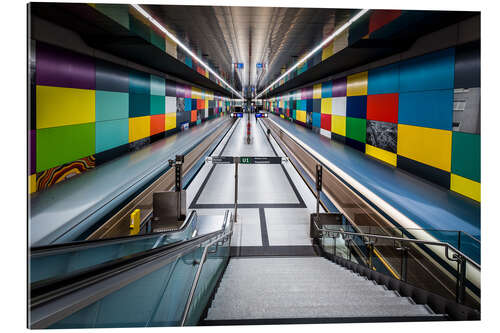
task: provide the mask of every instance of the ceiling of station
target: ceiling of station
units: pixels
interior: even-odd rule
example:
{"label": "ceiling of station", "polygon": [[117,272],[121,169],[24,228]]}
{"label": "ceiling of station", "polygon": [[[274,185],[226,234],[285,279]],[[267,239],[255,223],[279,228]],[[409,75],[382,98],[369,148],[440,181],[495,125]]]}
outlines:
{"label": "ceiling of station", "polygon": [[[255,87],[258,92],[280,74],[281,68],[288,67],[319,43],[337,27],[347,21],[355,10],[345,9],[313,8],[244,7],[210,6],[145,5],[146,10],[180,39],[186,42],[193,51],[200,54],[212,64],[215,70],[232,74],[232,85],[238,89]],[[234,71],[233,63],[243,63],[245,68]],[[257,63],[265,64],[263,69],[257,69]]]}

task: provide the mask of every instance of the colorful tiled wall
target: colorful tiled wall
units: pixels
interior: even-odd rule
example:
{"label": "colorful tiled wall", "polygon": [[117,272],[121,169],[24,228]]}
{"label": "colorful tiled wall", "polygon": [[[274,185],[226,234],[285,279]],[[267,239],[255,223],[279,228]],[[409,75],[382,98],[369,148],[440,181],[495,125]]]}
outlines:
{"label": "colorful tiled wall", "polygon": [[[154,26],[131,6],[126,4],[88,4],[102,14],[112,19],[123,27],[166,53],[182,62],[187,66],[196,71],[200,74],[222,86],[223,84],[219,79],[209,72],[165,34]],[[218,74],[229,82],[230,74],[221,70]],[[222,68],[219,64],[215,64],[209,59],[204,59],[212,68]],[[203,58],[201,50],[191,47],[192,50],[197,50],[197,56],[201,59]],[[182,41],[187,45],[191,44],[187,40]]]}
{"label": "colorful tiled wall", "polygon": [[480,60],[479,43],[472,43],[447,49],[314,85],[273,98],[266,103],[272,111],[310,128],[319,134],[341,142],[374,158],[417,175],[480,202]]}
{"label": "colorful tiled wall", "polygon": [[[388,24],[398,24],[397,19],[408,20],[403,16],[410,15],[411,21],[420,15],[425,15],[423,11],[391,10],[381,10],[375,9],[370,11],[357,21],[335,37],[332,41],[323,46],[321,52],[316,53],[290,73],[270,88],[271,92],[285,83],[303,73],[322,62],[327,60],[335,54],[356,43],[362,39],[379,38],[384,38],[384,36],[391,28]],[[321,40],[329,36],[333,31],[325,30]],[[346,22],[340,21],[335,27],[335,29]],[[387,27],[386,31],[381,31],[381,27]],[[282,68],[281,73],[285,72],[287,68]],[[306,55],[305,53],[299,57],[299,59]],[[350,18],[345,18],[346,21]]]}
{"label": "colorful tiled wall", "polygon": [[54,184],[98,165],[129,151],[134,150],[184,128],[198,124],[207,119],[218,116],[229,107],[228,101],[200,88],[177,84],[164,78],[38,42],[33,42],[30,63],[31,99],[30,139],[29,143],[30,157],[29,183],[31,192],[44,189]]}

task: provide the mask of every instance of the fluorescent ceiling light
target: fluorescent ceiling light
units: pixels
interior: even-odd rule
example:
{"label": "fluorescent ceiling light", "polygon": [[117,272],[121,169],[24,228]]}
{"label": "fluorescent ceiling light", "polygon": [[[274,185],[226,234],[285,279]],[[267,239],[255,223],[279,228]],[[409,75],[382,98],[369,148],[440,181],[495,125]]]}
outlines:
{"label": "fluorescent ceiling light", "polygon": [[132,7],[136,9],[136,10],[153,24],[164,33],[172,40],[176,43],[186,52],[199,63],[204,67],[217,78],[226,85],[229,89],[235,93],[238,97],[243,98],[239,93],[222,78],[209,66],[190,50],[189,48],[176,38],[176,36],[171,33],[165,28],[140,6],[136,4],[131,4]]}
{"label": "fluorescent ceiling light", "polygon": [[368,9],[364,9],[359,12],[347,22],[334,32],[311,51],[283,74],[266,88],[258,94],[256,96],[254,99],[257,99],[268,90],[275,84],[285,77],[304,62],[332,40],[346,29],[370,10]]}

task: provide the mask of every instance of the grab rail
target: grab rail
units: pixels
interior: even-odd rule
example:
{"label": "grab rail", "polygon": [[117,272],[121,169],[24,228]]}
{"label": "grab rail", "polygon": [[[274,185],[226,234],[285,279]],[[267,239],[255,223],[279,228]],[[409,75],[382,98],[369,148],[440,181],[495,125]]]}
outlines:
{"label": "grab rail", "polygon": [[[192,302],[198,283],[204,263],[205,263],[208,250],[213,244],[216,244],[216,248],[214,252],[216,252],[220,241],[222,240],[222,243],[226,242],[229,239],[230,242],[233,231],[232,229],[233,223],[233,219],[230,219],[230,230],[208,244],[206,246],[201,257],[197,271],[191,287],[190,293],[184,309],[183,315],[180,326],[184,326],[191,307]],[[226,210],[223,229],[225,228],[227,220],[228,212],[230,212]]]}
{"label": "grab rail", "polygon": [[[444,247],[446,258],[450,261],[457,262],[458,268],[457,267],[458,273],[456,277],[456,301],[461,304],[463,304],[465,294],[466,264],[468,263],[480,271],[481,270],[481,266],[473,260],[450,244],[444,242],[423,240],[397,237],[344,231],[343,229],[335,230],[322,228],[318,226],[316,219],[313,222],[316,229],[320,232],[322,236],[326,234],[327,237],[332,237],[335,241],[341,234],[343,239],[349,243],[353,240],[353,236],[361,237],[368,248],[370,252],[369,260],[370,258],[371,260],[374,247],[378,240],[392,240],[396,249],[403,250],[403,254],[405,253],[403,243],[408,243],[426,245],[430,245]],[[402,275],[405,281],[405,273],[403,270]],[[396,247],[396,242],[400,242],[400,246]],[[369,269],[373,269],[371,263]],[[404,256],[405,260],[408,257]]]}

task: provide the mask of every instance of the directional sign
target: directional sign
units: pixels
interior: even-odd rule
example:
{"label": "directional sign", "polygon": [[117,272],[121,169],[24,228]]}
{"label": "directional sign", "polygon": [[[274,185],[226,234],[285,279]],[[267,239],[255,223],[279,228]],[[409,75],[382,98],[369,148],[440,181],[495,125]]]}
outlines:
{"label": "directional sign", "polygon": [[230,164],[235,163],[235,158],[241,164],[280,164],[288,159],[284,158],[275,156],[271,157],[242,157],[222,156],[215,156],[207,159],[215,164]]}
{"label": "directional sign", "polygon": [[258,69],[259,67],[259,69],[263,68],[263,64],[262,63],[258,63],[256,65]]}

